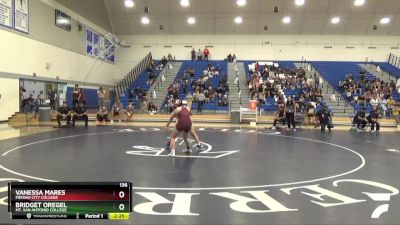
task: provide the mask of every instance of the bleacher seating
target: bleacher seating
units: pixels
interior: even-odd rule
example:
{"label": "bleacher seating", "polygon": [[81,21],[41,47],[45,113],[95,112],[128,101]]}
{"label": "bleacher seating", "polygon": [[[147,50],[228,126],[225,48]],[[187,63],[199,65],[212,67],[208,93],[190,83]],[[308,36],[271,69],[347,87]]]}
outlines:
{"label": "bleacher seating", "polygon": [[[211,78],[211,85],[213,88],[217,88],[221,78],[226,77],[227,73],[227,61],[217,61],[211,60],[209,61],[184,61],[175,79],[175,81],[179,79],[184,76],[184,71],[192,67],[195,71],[195,75],[190,79],[197,80],[203,75],[203,71],[206,69],[209,64],[220,67],[219,76]],[[228,106],[218,106],[216,101],[212,101],[203,104],[203,110],[216,111],[224,111],[228,110]],[[180,88],[179,93],[179,99],[182,100],[186,98],[186,94],[184,92],[182,88]],[[197,104],[193,102],[192,109],[197,111]],[[194,91],[189,84],[188,91],[192,93]],[[162,110],[164,106],[163,104]]]}
{"label": "bleacher seating", "polygon": [[[147,83],[148,79],[148,73],[147,69],[141,73],[135,81],[131,84],[130,89],[134,90],[138,87],[140,87],[142,91],[147,92],[150,88],[151,86],[152,85]],[[121,103],[126,107],[128,105],[129,99],[129,89],[127,92],[120,96]],[[137,109],[140,109],[140,100],[133,100],[134,107]],[[156,76],[155,80],[160,75],[161,71],[162,70],[154,70]],[[155,61],[156,66],[157,65],[161,62],[158,61]]]}
{"label": "bleacher seating", "polygon": [[[275,100],[274,96],[269,96],[266,100],[265,104],[259,104],[258,107],[263,110],[269,112],[275,111],[279,108]],[[290,69],[295,67],[294,62],[292,61],[269,61],[277,64],[278,62],[279,66],[285,69]],[[246,74],[246,78],[249,80],[251,77],[249,66],[249,65],[254,64],[257,62],[255,61],[241,61],[244,63]],[[288,89],[285,89],[284,92],[285,96],[292,96],[299,97],[300,93],[299,89],[292,90]],[[269,60],[261,60],[260,61],[266,62]]]}
{"label": "bleacher seating", "polygon": [[387,72],[393,76],[397,78],[400,78],[400,69],[388,63],[377,63],[382,70],[386,72]]}
{"label": "bleacher seating", "polygon": [[[346,75],[352,74],[355,81],[358,82],[360,79],[360,74],[359,74],[361,67],[358,65],[363,62],[312,62],[313,65],[320,73],[332,86],[337,92],[341,94],[341,96],[345,99],[346,97],[344,89],[339,85],[339,82],[345,80]],[[374,75],[366,71],[365,78],[368,80],[372,80],[377,78]],[[395,100],[400,99],[398,94],[395,90],[392,94]],[[368,112],[372,109],[371,105],[366,105],[366,111]],[[361,107],[352,104],[356,112]],[[360,94],[353,94],[354,98]]]}

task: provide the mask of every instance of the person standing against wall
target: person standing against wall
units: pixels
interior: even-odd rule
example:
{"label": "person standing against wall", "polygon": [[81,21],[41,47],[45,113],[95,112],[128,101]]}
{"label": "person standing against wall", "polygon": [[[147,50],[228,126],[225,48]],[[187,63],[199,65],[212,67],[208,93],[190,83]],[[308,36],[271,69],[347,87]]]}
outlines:
{"label": "person standing against wall", "polygon": [[198,61],[202,61],[203,59],[203,54],[201,50],[199,48],[199,51],[197,53],[197,59]]}
{"label": "person standing against wall", "polygon": [[56,109],[55,102],[56,96],[55,92],[53,88],[50,88],[48,92],[48,95],[47,96],[50,101],[50,105],[51,109]]}
{"label": "person standing against wall", "polygon": [[74,108],[78,105],[80,96],[80,92],[79,87],[76,83],[75,86],[73,90],[72,96],[73,100],[72,104],[72,108]]}
{"label": "person standing against wall", "polygon": [[191,52],[191,59],[192,61],[196,61],[196,52],[194,48],[193,48]]}
{"label": "person standing against wall", "polygon": [[106,95],[105,91],[102,86],[100,86],[98,92],[97,90],[98,102],[98,107],[100,107],[104,106],[105,93]]}
{"label": "person standing against wall", "polygon": [[204,58],[205,61],[209,61],[209,53],[210,53],[208,49],[207,48],[206,46],[203,52]]}

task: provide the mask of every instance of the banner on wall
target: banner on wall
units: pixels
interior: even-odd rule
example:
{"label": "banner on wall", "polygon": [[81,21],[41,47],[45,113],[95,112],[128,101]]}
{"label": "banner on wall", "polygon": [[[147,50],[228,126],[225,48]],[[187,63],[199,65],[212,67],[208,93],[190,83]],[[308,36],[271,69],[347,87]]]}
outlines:
{"label": "banner on wall", "polygon": [[12,28],[13,24],[13,0],[0,0],[0,25],[7,27]]}
{"label": "banner on wall", "polygon": [[15,0],[14,5],[14,29],[25,33],[29,33],[29,1],[27,0]]}

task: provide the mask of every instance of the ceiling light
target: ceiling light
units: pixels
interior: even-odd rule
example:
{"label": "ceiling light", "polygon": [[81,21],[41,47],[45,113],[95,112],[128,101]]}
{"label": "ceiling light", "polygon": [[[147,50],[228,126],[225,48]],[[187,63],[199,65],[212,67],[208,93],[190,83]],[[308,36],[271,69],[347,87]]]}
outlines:
{"label": "ceiling light", "polygon": [[390,18],[389,17],[385,17],[381,19],[380,22],[382,24],[388,24],[390,22]]}
{"label": "ceiling light", "polygon": [[334,17],[331,19],[331,23],[334,24],[338,24],[340,21],[340,17]]}
{"label": "ceiling light", "polygon": [[295,4],[299,6],[300,6],[304,5],[305,1],[306,0],[295,0]]}
{"label": "ceiling light", "polygon": [[283,23],[288,24],[291,22],[291,17],[287,16],[282,19]]}
{"label": "ceiling light", "polygon": [[365,0],[355,0],[354,3],[355,6],[361,6],[365,4]]}
{"label": "ceiling light", "polygon": [[188,23],[192,25],[193,23],[194,25],[196,21],[194,17],[189,17],[187,21]]}
{"label": "ceiling light", "polygon": [[150,20],[148,19],[150,18],[144,17],[141,18],[141,23],[146,25],[149,24]]}
{"label": "ceiling light", "polygon": [[134,4],[133,0],[125,0],[124,3],[127,8],[131,8],[135,5]]}
{"label": "ceiling light", "polygon": [[188,7],[190,4],[189,0],[181,0],[180,3],[181,6],[184,7]]}
{"label": "ceiling light", "polygon": [[242,17],[239,16],[235,18],[234,21],[236,24],[241,24],[243,21]]}
{"label": "ceiling light", "polygon": [[246,5],[246,0],[237,0],[237,2],[236,2],[238,6],[242,6]]}

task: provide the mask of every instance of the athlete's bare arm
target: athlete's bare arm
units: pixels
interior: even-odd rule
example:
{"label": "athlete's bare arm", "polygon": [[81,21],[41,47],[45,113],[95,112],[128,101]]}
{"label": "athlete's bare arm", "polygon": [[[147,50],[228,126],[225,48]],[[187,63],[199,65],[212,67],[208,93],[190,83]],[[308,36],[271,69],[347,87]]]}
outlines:
{"label": "athlete's bare arm", "polygon": [[170,124],[179,112],[180,112],[181,108],[182,107],[179,107],[175,109],[171,114],[170,118],[167,123],[165,127],[168,128]]}

